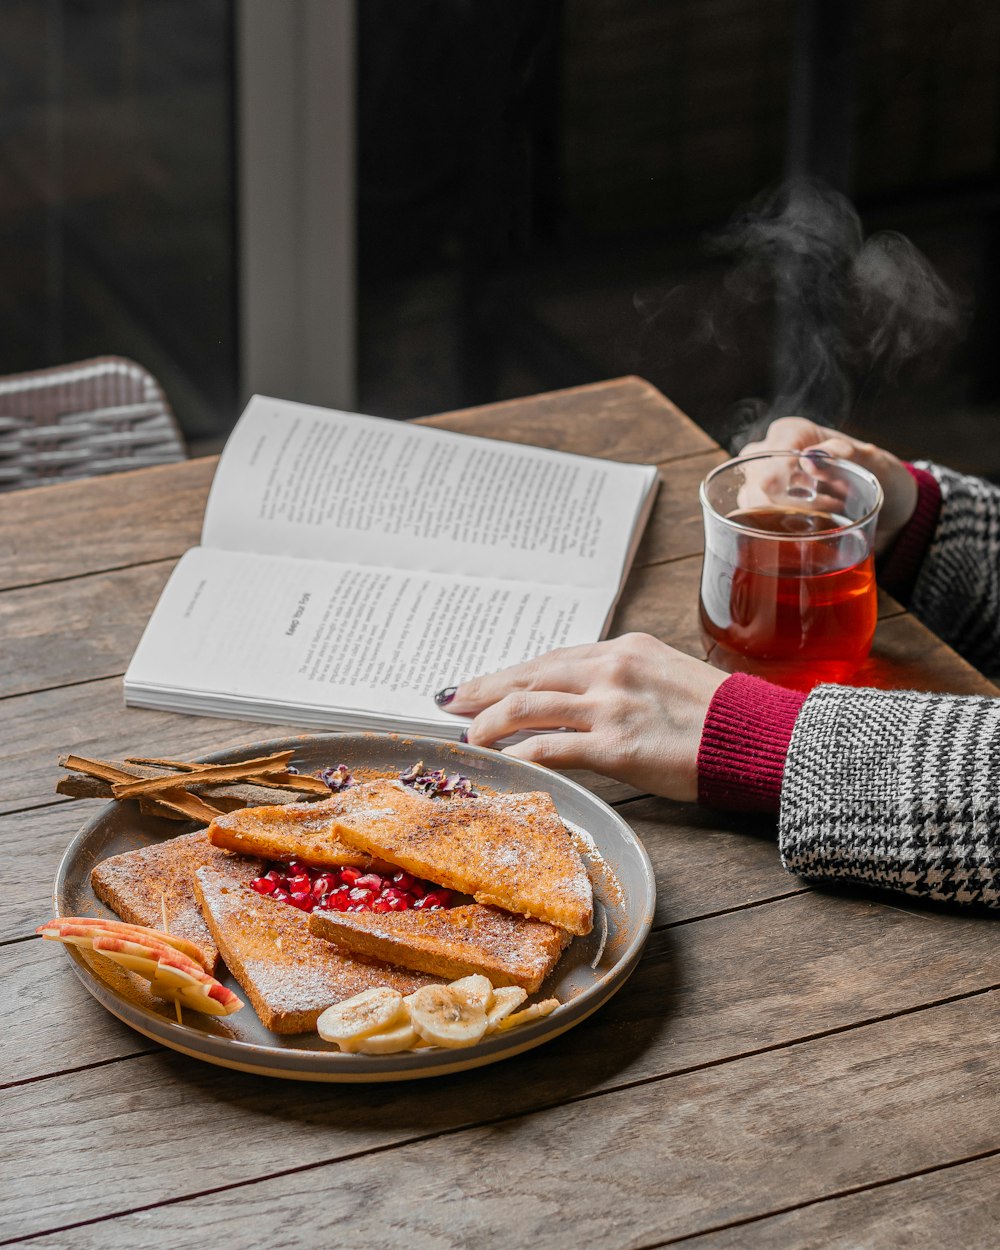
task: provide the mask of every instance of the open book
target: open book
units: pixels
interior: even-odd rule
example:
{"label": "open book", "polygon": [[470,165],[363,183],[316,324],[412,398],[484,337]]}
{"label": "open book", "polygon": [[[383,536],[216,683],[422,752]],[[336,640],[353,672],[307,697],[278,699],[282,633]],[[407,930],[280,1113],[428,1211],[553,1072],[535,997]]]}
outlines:
{"label": "open book", "polygon": [[291,723],[304,727],[388,730],[458,738],[467,722],[435,707],[434,692],[562,646],[595,641],[604,634],[652,505],[657,469],[571,455],[256,396],[251,400],[227,444],[211,487],[200,546],[187,552],[174,570],[124,677],[126,703],[133,706]]}

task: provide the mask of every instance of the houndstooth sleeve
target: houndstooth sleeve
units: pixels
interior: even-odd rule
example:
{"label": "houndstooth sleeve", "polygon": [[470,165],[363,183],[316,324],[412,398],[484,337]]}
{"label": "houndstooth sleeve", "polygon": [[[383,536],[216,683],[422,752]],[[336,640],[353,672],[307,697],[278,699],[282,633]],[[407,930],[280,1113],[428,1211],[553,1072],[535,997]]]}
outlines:
{"label": "houndstooth sleeve", "polygon": [[917,578],[909,607],[914,614],[980,670],[992,676],[1000,672],[1000,487],[933,464],[917,464],[934,475],[942,492],[941,509],[936,532]]}
{"label": "houndstooth sleeve", "polygon": [[820,686],[808,697],[795,723],[782,782],[778,841],[785,867],[810,880],[858,883],[940,900],[1000,908],[1000,699]]}

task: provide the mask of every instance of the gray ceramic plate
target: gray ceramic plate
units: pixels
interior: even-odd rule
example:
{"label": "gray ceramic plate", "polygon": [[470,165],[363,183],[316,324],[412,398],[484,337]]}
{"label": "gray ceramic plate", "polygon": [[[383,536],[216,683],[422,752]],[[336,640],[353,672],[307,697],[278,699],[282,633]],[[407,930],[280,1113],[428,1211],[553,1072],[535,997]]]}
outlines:
{"label": "gray ceramic plate", "polygon": [[[66,948],[85,987],[105,1008],[133,1029],[175,1050],[214,1064],[250,1072],[298,1080],[360,1082],[408,1079],[449,1073],[505,1059],[556,1037],[594,1012],[620,988],[636,965],[651,926],[655,899],[654,875],[644,848],[618,814],[580,785],[540,767],[487,750],[431,739],[368,734],[332,734],[285,738],[252,745],[208,757],[216,763],[294,747],[296,765],[304,772],[343,762],[352,767],[397,772],[422,759],[427,767],[463,772],[479,784],[505,792],[548,791],[565,822],[594,844],[586,858],[595,893],[595,929],[588,937],[575,939],[537,997],[556,996],[562,1005],[548,1017],[488,1038],[472,1048],[457,1050],[432,1049],[385,1056],[345,1055],[313,1033],[282,1037],[265,1029],[250,1006],[230,1017],[204,1017],[188,1011],[179,1025],[170,1006],[141,991],[139,979],[74,948]],[[136,805],[111,803],[82,829],[65,853],[56,878],[53,904],[58,915],[109,915],[89,886],[90,869],[106,857],[171,837],[189,827],[138,813]],[[245,998],[239,986],[227,974],[223,980]]]}

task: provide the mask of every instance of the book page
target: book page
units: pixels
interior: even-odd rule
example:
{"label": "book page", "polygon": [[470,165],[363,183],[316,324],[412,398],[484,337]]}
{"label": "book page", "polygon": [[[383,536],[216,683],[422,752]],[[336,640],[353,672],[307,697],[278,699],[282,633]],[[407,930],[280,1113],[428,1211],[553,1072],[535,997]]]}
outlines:
{"label": "book page", "polygon": [[188,551],[172,574],[125,676],[126,693],[145,688],[253,699],[268,704],[355,710],[365,714],[456,723],[433,704],[433,693],[466,678],[531,658],[557,646],[593,641],[601,635],[611,608],[610,593],[504,581],[288,559],[198,548]]}
{"label": "book page", "polygon": [[578,456],[255,396],[227,444],[211,493],[203,531],[203,546],[350,563],[592,587],[618,587],[637,523],[655,483],[656,469]]}

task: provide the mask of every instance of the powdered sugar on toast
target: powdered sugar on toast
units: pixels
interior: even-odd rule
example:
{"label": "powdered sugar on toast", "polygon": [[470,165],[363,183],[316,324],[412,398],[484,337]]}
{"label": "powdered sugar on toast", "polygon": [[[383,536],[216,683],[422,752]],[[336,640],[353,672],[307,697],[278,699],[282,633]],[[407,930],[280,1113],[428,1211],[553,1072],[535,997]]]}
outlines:
{"label": "powdered sugar on toast", "polygon": [[569,933],[555,926],[476,903],[434,912],[410,911],[384,914],[362,913],[349,914],[315,911],[308,922],[312,932],[357,953],[452,979],[475,973],[486,975],[493,985],[517,985],[534,994],[555,965],[569,940]]}
{"label": "powdered sugar on toast", "polygon": [[417,795],[399,795],[397,784],[374,782],[368,784],[370,807],[359,803],[353,811],[344,810],[334,823],[333,836],[343,843],[450,888],[472,895],[478,902],[549,922],[580,936],[589,932],[593,921],[593,894],[587,871],[549,795],[539,791],[440,802]]}
{"label": "powdered sugar on toast", "polygon": [[207,968],[214,972],[218,961],[218,950],[206,925],[193,890],[192,877],[197,868],[207,865],[222,868],[237,880],[249,881],[261,871],[263,866],[260,860],[229,855],[210,843],[204,829],[110,857],[97,864],[91,873],[91,884],[97,896],[126,922],[161,929],[165,918],[172,934],[193,942],[205,952]]}
{"label": "powdered sugar on toast", "polygon": [[426,984],[436,983],[436,978],[358,959],[310,933],[306,914],[258,895],[246,885],[213,868],[198,869],[195,886],[206,920],[230,971],[245,990],[265,1026],[278,1033],[293,1033],[313,1029],[320,1014],[328,1007],[375,985],[385,985],[407,994]]}

